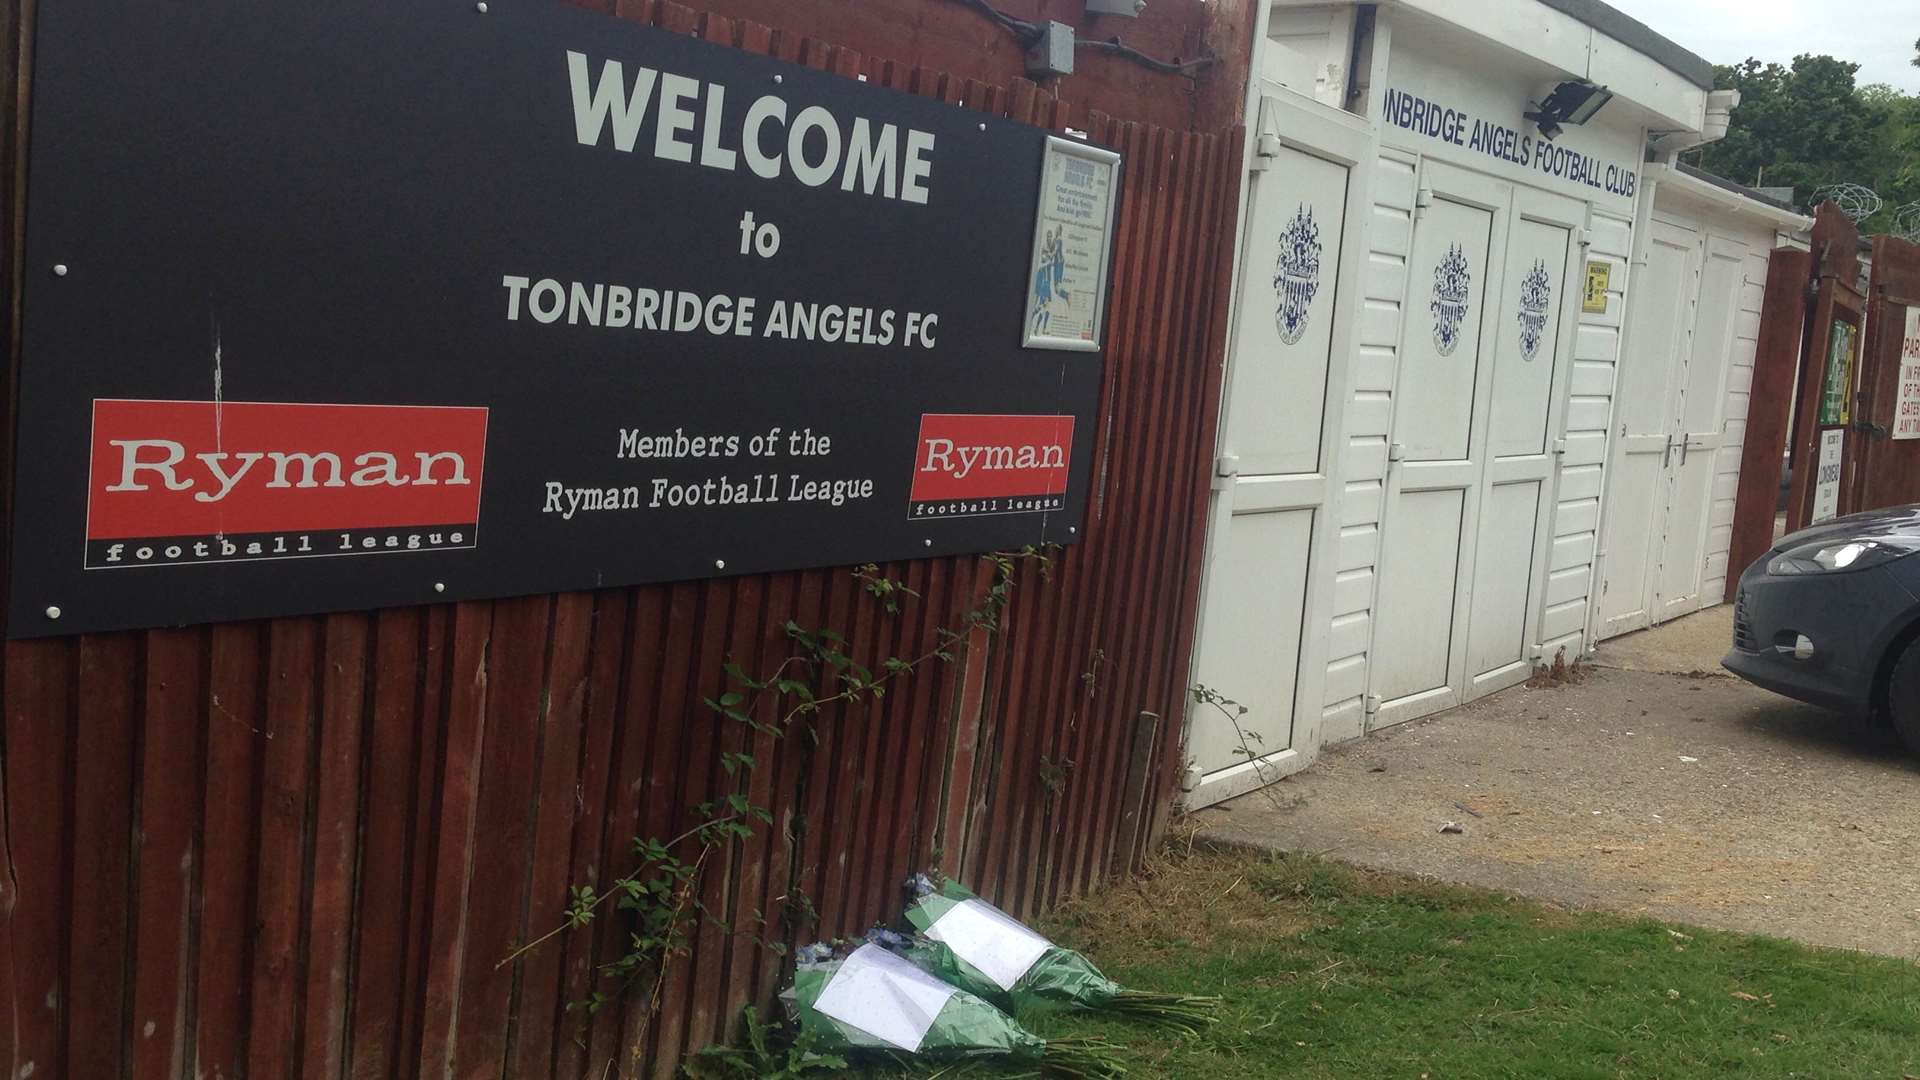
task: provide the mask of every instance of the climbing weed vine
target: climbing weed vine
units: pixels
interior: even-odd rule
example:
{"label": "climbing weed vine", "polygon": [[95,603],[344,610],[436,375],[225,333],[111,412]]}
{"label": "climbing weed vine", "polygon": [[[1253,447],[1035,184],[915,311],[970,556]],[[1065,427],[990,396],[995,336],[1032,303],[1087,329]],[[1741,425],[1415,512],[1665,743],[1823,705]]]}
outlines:
{"label": "climbing weed vine", "polygon": [[[619,955],[599,966],[596,989],[568,1007],[589,1017],[625,994],[642,993],[644,1020],[660,1011],[661,994],[675,961],[689,952],[692,930],[703,922],[727,934],[737,931],[701,900],[703,874],[716,863],[725,865],[734,848],[774,821],[771,810],[753,803],[749,795],[751,774],[761,764],[747,751],[724,751],[717,760],[732,789],[694,808],[694,825],[671,839],[634,838],[635,869],[600,889],[591,884],[571,885],[563,921],[513,950],[495,966],[505,966],[568,931],[586,928],[612,910],[621,916],[626,939]],[[950,626],[938,628],[928,649],[908,657],[890,656],[869,665],[852,657],[846,635],[830,628],[807,628],[790,619],[783,631],[791,652],[768,672],[754,675],[733,660],[724,665],[729,689],[702,702],[704,709],[757,735],[780,740],[798,729],[817,741],[815,722],[830,707],[880,701],[892,685],[930,663],[950,663],[972,632],[998,630],[1021,565],[1035,563],[1043,580],[1050,580],[1052,553],[1031,549],[983,555],[992,579],[979,600]],[[870,564],[853,572],[863,591],[890,616],[920,595]],[[791,892],[787,899],[789,921],[812,916],[811,901]],[[778,942],[754,935],[762,946],[780,955],[786,951]]]}
{"label": "climbing weed vine", "polygon": [[1283,777],[1265,759],[1272,751],[1265,749],[1261,733],[1246,726],[1244,721],[1251,711],[1248,707],[1212,688],[1196,683],[1188,689],[1195,704],[1210,707],[1222,715],[1233,727],[1238,744],[1232,752],[1250,763],[1258,779],[1261,797],[1277,808],[1285,809],[1287,805],[1272,785]]}

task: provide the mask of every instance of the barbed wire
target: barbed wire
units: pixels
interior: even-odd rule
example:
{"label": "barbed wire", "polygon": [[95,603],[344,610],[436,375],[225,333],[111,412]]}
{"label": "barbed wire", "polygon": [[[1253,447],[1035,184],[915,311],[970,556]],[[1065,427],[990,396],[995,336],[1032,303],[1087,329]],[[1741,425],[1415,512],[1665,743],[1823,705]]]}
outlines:
{"label": "barbed wire", "polygon": [[1901,205],[1895,210],[1889,233],[1900,238],[1911,242],[1920,243],[1920,199]]}
{"label": "barbed wire", "polygon": [[1837,183],[1824,186],[1815,190],[1810,197],[1810,206],[1817,207],[1827,201],[1834,202],[1838,209],[1856,224],[1879,211],[1883,205],[1883,200],[1874,190],[1863,185],[1851,183]]}

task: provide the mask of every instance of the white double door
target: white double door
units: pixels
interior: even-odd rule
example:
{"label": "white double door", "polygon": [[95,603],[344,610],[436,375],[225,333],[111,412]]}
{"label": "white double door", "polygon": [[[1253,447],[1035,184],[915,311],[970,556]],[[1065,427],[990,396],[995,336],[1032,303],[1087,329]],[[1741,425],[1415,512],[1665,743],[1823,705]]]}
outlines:
{"label": "white double door", "polygon": [[1318,570],[1337,541],[1338,523],[1328,510],[1339,425],[1328,425],[1328,398],[1345,390],[1353,320],[1335,312],[1357,294],[1357,263],[1364,263],[1349,208],[1366,205],[1361,160],[1373,152],[1364,120],[1301,98],[1277,86],[1264,84],[1238,271],[1193,679],[1236,704],[1188,706],[1188,806],[1207,805],[1263,785],[1310,762],[1315,751],[1326,660],[1324,626],[1333,576]]}
{"label": "white double door", "polygon": [[1433,713],[1528,678],[1534,661],[1551,538],[1565,398],[1586,207],[1579,202],[1427,160],[1423,165],[1402,316],[1370,671],[1375,727]]}
{"label": "white double door", "polygon": [[1612,637],[1688,614],[1720,599],[1720,590],[1705,580],[1713,486],[1723,435],[1724,404],[1747,249],[1745,244],[1674,219],[1655,218],[1650,225],[1645,268],[1637,272],[1619,379],[1618,401],[1599,603],[1599,638]]}

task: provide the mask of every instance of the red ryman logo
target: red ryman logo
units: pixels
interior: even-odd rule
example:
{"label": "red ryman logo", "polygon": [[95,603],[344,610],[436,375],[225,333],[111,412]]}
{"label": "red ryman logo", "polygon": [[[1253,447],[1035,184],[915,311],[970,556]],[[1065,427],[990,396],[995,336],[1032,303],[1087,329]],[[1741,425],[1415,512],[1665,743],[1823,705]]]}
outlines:
{"label": "red ryman logo", "polygon": [[106,568],[473,547],[478,520],[487,417],[486,408],[101,399],[94,402],[85,566]]}
{"label": "red ryman logo", "polygon": [[910,497],[910,517],[971,516],[1064,510],[1074,421],[1073,416],[949,414],[924,414],[921,419]]}

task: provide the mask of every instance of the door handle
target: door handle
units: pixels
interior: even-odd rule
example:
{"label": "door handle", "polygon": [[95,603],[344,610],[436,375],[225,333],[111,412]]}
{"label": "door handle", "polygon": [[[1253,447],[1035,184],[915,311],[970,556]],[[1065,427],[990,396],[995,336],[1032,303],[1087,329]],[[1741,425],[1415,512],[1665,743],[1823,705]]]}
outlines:
{"label": "door handle", "polygon": [[1663,470],[1669,467],[1671,463],[1671,453],[1673,446],[1673,439],[1671,434],[1666,435],[1665,447],[1663,453]]}
{"label": "door handle", "polygon": [[1686,465],[1691,444],[1689,440],[1683,437],[1680,443],[1682,453],[1681,468],[1684,469]]}

